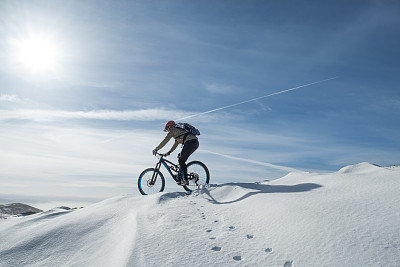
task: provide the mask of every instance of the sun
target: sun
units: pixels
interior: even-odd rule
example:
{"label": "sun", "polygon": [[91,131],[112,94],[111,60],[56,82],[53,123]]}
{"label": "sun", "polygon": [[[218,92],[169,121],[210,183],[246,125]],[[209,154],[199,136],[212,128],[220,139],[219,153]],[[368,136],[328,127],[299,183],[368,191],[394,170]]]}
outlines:
{"label": "sun", "polygon": [[28,37],[15,42],[14,49],[14,55],[15,61],[26,69],[34,73],[47,73],[55,70],[59,59],[60,55],[59,51],[54,41],[44,36],[38,35],[32,35]]}

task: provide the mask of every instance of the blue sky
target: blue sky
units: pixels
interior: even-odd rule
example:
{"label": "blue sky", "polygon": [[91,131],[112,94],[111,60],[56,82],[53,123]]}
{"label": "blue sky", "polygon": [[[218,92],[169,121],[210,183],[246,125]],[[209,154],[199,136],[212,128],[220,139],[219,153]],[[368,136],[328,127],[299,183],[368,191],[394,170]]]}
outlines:
{"label": "blue sky", "polygon": [[[400,164],[400,92],[399,88],[400,4],[394,1],[164,1],[0,1],[0,16],[0,202],[23,201],[43,206],[69,202],[73,205],[81,205],[119,194],[136,194],[135,182],[140,171],[156,163],[151,153],[164,136],[162,126],[166,121],[204,112],[324,79],[338,77],[332,80],[192,118],[187,121],[201,129],[200,148],[192,158],[202,160],[210,167],[214,183],[272,179],[285,175],[284,171],[267,166],[271,164],[304,170],[333,171],[347,165],[366,161],[382,165]],[[39,51],[30,49],[36,41],[41,40]]]}

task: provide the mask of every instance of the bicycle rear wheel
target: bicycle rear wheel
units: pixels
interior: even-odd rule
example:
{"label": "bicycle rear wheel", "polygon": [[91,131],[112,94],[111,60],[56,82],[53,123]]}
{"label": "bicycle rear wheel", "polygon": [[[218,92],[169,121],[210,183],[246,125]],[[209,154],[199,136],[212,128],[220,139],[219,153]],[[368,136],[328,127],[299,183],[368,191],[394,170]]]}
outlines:
{"label": "bicycle rear wheel", "polygon": [[183,186],[186,191],[191,191],[198,187],[198,186],[203,185],[209,184],[210,178],[209,170],[205,164],[199,161],[193,161],[189,163],[188,162],[187,166],[189,182],[189,185]]}
{"label": "bicycle rear wheel", "polygon": [[[153,168],[148,168],[141,173],[138,180],[138,188],[141,194],[144,195],[148,195],[157,193],[163,191],[165,187],[165,181],[164,177],[160,171],[157,171]],[[153,184],[151,183],[152,177],[156,174],[157,176]]]}

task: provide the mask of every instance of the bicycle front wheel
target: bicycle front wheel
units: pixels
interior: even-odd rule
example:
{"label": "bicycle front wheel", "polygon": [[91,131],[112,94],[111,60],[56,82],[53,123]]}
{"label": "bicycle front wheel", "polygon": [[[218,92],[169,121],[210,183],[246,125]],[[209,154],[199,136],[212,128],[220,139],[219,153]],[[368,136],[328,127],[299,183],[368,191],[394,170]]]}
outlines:
{"label": "bicycle front wheel", "polygon": [[209,170],[205,164],[199,161],[193,161],[189,163],[188,162],[187,166],[189,182],[189,185],[183,187],[187,191],[191,191],[201,185],[204,185],[209,184],[210,178]]}
{"label": "bicycle front wheel", "polygon": [[[165,187],[165,181],[164,177],[160,171],[156,170],[153,168],[148,168],[141,173],[138,180],[138,188],[141,194],[144,195],[148,195],[157,193],[163,191]],[[154,175],[156,175],[154,179],[153,178]]]}

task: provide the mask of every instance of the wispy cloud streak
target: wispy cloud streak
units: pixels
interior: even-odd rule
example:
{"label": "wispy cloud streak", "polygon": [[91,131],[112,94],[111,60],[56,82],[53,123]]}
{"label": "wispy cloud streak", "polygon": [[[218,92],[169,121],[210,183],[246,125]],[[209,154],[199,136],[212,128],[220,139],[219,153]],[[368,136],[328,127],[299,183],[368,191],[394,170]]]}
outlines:
{"label": "wispy cloud streak", "polygon": [[19,102],[20,100],[18,96],[14,94],[0,94],[0,102]]}
{"label": "wispy cloud streak", "polygon": [[219,153],[206,150],[207,151],[202,151],[204,152],[216,155],[230,159],[247,162],[251,163],[268,167],[275,169],[276,169],[287,172],[301,172],[303,171],[294,168],[283,166],[267,163],[249,159],[237,157]]}
{"label": "wispy cloud streak", "polygon": [[188,113],[187,112],[178,110],[154,109],[130,110],[125,110],[121,111],[115,110],[102,110],[80,111],[54,110],[34,109],[24,109],[20,110],[1,110],[0,115],[0,121],[13,120],[30,120],[40,122],[55,121],[69,119],[87,119],[100,120],[137,121],[147,121],[168,120],[173,117],[181,116]]}

